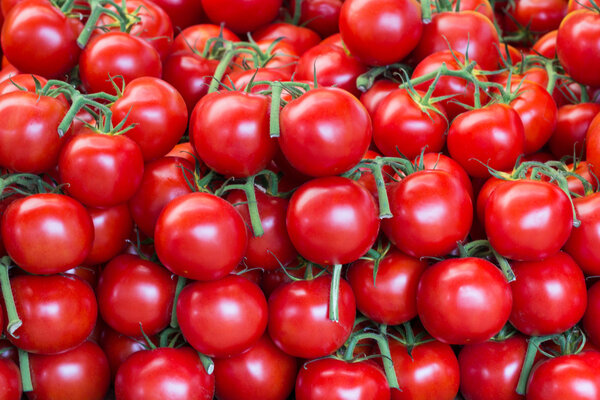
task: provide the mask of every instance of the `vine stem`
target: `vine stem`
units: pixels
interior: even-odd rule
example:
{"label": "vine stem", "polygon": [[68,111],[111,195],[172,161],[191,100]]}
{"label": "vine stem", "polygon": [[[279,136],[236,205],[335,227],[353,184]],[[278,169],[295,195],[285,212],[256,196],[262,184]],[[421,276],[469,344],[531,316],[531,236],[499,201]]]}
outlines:
{"label": "vine stem", "polygon": [[19,366],[21,375],[21,379],[23,390],[24,392],[28,392],[33,391],[33,387],[30,368],[29,355],[27,352],[21,349],[18,349]]}
{"label": "vine stem", "polygon": [[553,338],[556,335],[545,336],[533,337],[529,339],[527,350],[523,366],[521,372],[516,390],[517,393],[521,395],[525,395],[527,383],[531,370],[533,366],[539,345],[544,342]]}
{"label": "vine stem", "polygon": [[177,311],[177,303],[179,295],[181,291],[184,287],[186,283],[186,278],[182,276],[178,276],[177,284],[176,285],[176,289],[174,297],[170,324],[171,328],[177,328],[179,327],[176,309]]}
{"label": "vine stem", "polygon": [[334,322],[339,322],[339,290],[342,268],[342,264],[335,264],[333,270],[333,274],[331,284],[330,292],[329,313],[329,319]]}
{"label": "vine stem", "polygon": [[13,338],[17,338],[20,336],[15,335],[15,331],[22,326],[23,322],[20,319],[17,312],[10,282],[9,273],[10,263],[8,262],[9,258],[4,256],[0,262],[0,284],[4,300],[9,321],[6,330]]}

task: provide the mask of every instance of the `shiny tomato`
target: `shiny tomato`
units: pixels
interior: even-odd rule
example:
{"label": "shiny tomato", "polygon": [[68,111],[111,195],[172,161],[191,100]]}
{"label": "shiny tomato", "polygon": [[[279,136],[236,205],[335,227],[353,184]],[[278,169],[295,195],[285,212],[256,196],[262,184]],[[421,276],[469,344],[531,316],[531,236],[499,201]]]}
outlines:
{"label": "shiny tomato", "polygon": [[172,54],[179,51],[194,52],[198,52],[199,55],[204,51],[207,41],[212,38],[217,38],[222,34],[223,39],[235,42],[240,41],[239,37],[226,27],[222,27],[218,25],[206,24],[197,24],[189,27],[183,30],[175,39],[171,51]]}
{"label": "shiny tomato", "polygon": [[600,75],[596,73],[600,68],[600,13],[586,9],[572,12],[567,15],[561,22],[558,30],[556,47],[559,61],[569,75],[575,80],[580,83],[593,86],[600,86]]}
{"label": "shiny tomato", "polygon": [[460,182],[467,192],[468,192],[471,199],[474,199],[473,186],[471,180],[465,170],[453,159],[441,153],[425,153],[422,157],[418,156],[413,164],[418,168],[422,167],[426,170],[439,170],[448,172],[451,175],[459,182]]}
{"label": "shiny tomato", "polygon": [[200,1],[192,0],[154,0],[152,1],[162,8],[169,16],[175,31],[178,32],[186,28],[191,25],[199,23],[205,20],[206,18]]}
{"label": "shiny tomato", "polygon": [[538,33],[545,33],[557,29],[567,12],[567,0],[516,0],[513,5],[508,7],[505,20],[507,31],[513,31],[517,30],[515,23],[532,31]]}
{"label": "shiny tomato", "polygon": [[600,231],[600,194],[595,193],[581,198],[575,198],[573,201],[577,215],[581,222],[580,226],[573,229],[569,238],[564,247],[564,251],[570,255],[574,259],[586,275],[596,275],[600,274],[600,250],[595,244],[600,239],[599,235]]}
{"label": "shiny tomato", "polygon": [[301,56],[302,54],[318,44],[321,40],[318,34],[312,30],[303,26],[298,26],[281,22],[271,24],[252,33],[253,39],[257,41],[266,40],[275,40],[280,38],[284,38],[280,41],[289,44],[293,49],[295,53]]}
{"label": "shiny tomato", "polygon": [[[301,3],[301,10],[300,21],[302,25],[314,30],[323,37],[327,37],[334,34],[339,31],[339,18],[342,5],[342,0],[303,0]],[[291,8],[295,5],[293,2],[289,2],[289,7]],[[293,9],[290,9],[292,15],[294,15]]]}
{"label": "shiny tomato", "polygon": [[5,400],[20,400],[22,397],[22,388],[20,371],[18,366],[11,360],[7,358],[0,358],[0,399]]}
{"label": "shiny tomato", "polygon": [[87,210],[92,219],[94,228],[94,238],[91,250],[83,262],[86,265],[97,265],[109,261],[118,254],[125,248],[127,239],[129,239],[133,231],[133,222],[127,205],[124,203],[113,207],[103,208],[88,208]]}
{"label": "shiny tomato", "polygon": [[106,355],[111,371],[111,381],[113,381],[120,366],[130,355],[138,351],[147,350],[147,344],[144,339],[135,339],[117,332],[109,327],[105,327],[102,331],[99,342],[99,344]]}
{"label": "shiny tomato", "polygon": [[533,51],[547,58],[552,59],[556,56],[556,44],[557,30],[553,30],[540,37],[532,47]]}
{"label": "shiny tomato", "polygon": [[202,6],[206,14],[211,21],[216,24],[224,23],[225,26],[237,33],[244,33],[252,31],[273,21],[277,16],[283,1],[279,0],[201,0]]}
{"label": "shiny tomato", "polygon": [[378,106],[385,97],[392,92],[399,88],[399,84],[395,82],[387,80],[379,80],[374,83],[372,87],[365,92],[361,94],[360,99],[361,103],[364,105],[372,119]]}
{"label": "shiny tomato", "polygon": [[583,319],[583,326],[587,335],[587,337],[592,344],[596,346],[600,345],[600,283],[597,282],[588,289],[588,304]]}
{"label": "shiny tomato", "polygon": [[553,155],[558,158],[566,156],[578,155],[585,150],[585,143],[586,133],[594,117],[600,113],[600,104],[592,103],[579,103],[581,104],[565,105],[558,108],[557,121],[557,126],[549,141],[549,147]]}

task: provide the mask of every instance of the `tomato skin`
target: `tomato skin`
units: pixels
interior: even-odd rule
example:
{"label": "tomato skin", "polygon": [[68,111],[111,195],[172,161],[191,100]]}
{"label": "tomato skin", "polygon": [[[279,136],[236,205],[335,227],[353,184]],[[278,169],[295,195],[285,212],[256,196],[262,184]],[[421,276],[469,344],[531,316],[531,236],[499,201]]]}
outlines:
{"label": "tomato skin", "polygon": [[339,23],[340,31],[342,38],[350,53],[366,64],[379,66],[391,64],[398,62],[407,56],[418,44],[423,29],[420,6],[416,1],[412,0],[395,1],[391,0],[346,0],[341,9]]}
{"label": "tomato skin", "polygon": [[87,210],[93,222],[94,230],[94,238],[91,250],[83,262],[86,265],[97,265],[109,261],[123,250],[126,245],[126,241],[131,235],[133,231],[133,222],[128,208],[126,204],[121,204],[116,206],[107,208],[88,208]]}
{"label": "tomato skin", "polygon": [[[301,6],[300,24],[314,30],[324,38],[339,32],[339,20],[342,4],[342,0],[303,0]],[[291,14],[294,15],[294,10],[291,9]],[[292,9],[293,3],[289,3]]]}
{"label": "tomato skin", "polygon": [[79,21],[68,18],[48,1],[44,0],[26,0],[15,5],[5,18],[2,28],[1,40],[3,53],[16,68],[25,73],[39,74],[47,78],[60,78],[71,70],[77,63],[80,51],[76,41],[79,34],[83,27]]}
{"label": "tomato skin", "polygon": [[567,241],[572,230],[573,224],[572,208],[566,194],[557,186],[547,182],[528,180],[508,181],[498,186],[491,195],[485,207],[484,216],[484,222],[487,235],[491,245],[497,252],[505,257],[515,260],[540,260],[557,253]]}
{"label": "tomato skin", "polygon": [[153,2],[160,6],[168,15],[176,32],[186,28],[191,25],[198,23],[206,19],[202,6],[200,1],[190,0],[153,0]]}
{"label": "tomato skin", "polygon": [[188,347],[180,348],[159,348],[152,350],[140,351],[130,356],[120,367],[115,380],[115,392],[117,400],[162,400],[166,399],[175,400],[213,400],[215,382],[214,375],[208,375],[204,369],[197,353]]}
{"label": "tomato skin", "polygon": [[275,346],[269,336],[265,333],[253,347],[240,355],[224,359],[214,359],[215,367],[216,396],[222,400],[280,400],[285,399],[292,393],[298,369],[298,363],[297,359],[285,353]]}
{"label": "tomato skin", "polygon": [[278,22],[269,25],[256,31],[252,34],[253,39],[257,41],[268,40],[274,40],[283,37],[281,42],[291,45],[296,54],[300,56],[311,48],[317,45],[321,40],[320,36],[312,30],[303,26],[298,26],[282,22]]}
{"label": "tomato skin", "polygon": [[512,267],[517,279],[510,284],[513,295],[513,308],[511,312],[510,321],[513,326],[525,334],[538,336],[555,334],[563,332],[575,325],[583,316],[586,308],[587,296],[584,276],[581,270],[569,255],[562,251],[541,261],[523,261],[513,263]]}
{"label": "tomato skin", "polygon": [[[358,163],[365,154],[371,141],[372,133],[371,120],[366,110],[358,100],[347,92],[336,88],[320,88],[309,91],[299,98],[291,101],[281,111],[280,119],[281,135],[279,139],[279,145],[285,157],[293,167],[304,174],[318,177],[323,176],[338,175],[348,170]],[[343,155],[338,149],[344,148]]]}
{"label": "tomato skin", "polygon": [[419,280],[427,266],[426,262],[407,256],[395,249],[391,249],[379,263],[375,285],[373,280],[374,262],[367,260],[359,260],[355,262],[348,268],[347,277],[355,295],[358,310],[370,319],[380,324],[397,325],[409,321],[417,315],[416,297]]}
{"label": "tomato skin", "polygon": [[136,142],[141,149],[145,162],[159,158],[165,155],[177,144],[186,130],[188,121],[187,107],[183,98],[175,88],[168,83],[160,79],[152,77],[142,77],[133,80],[127,84],[122,96],[111,106],[113,126],[118,125],[121,121],[126,119],[126,126],[135,125],[131,130],[127,131],[125,135]]}
{"label": "tomato skin", "polygon": [[[399,182],[393,183],[388,186],[388,196],[393,217],[382,221],[382,230],[394,245],[404,253],[417,258],[425,256],[441,256],[449,253],[456,248],[456,243],[465,239],[470,229],[473,216],[472,202],[468,193],[458,181],[447,172],[439,170],[424,170],[410,175]],[[426,221],[422,216],[427,214]]]}
{"label": "tomato skin", "polygon": [[190,119],[190,132],[196,153],[205,164],[219,173],[227,176],[244,177],[253,175],[265,168],[275,155],[277,142],[270,137],[269,129],[270,101],[267,96],[231,91],[229,92],[216,92],[202,98],[195,107]]}
{"label": "tomato skin", "polygon": [[237,33],[246,33],[254,30],[273,21],[277,16],[279,10],[282,5],[282,0],[262,0],[258,1],[234,0],[201,0],[202,6],[206,14],[211,21],[216,24],[224,23],[226,27]]}
{"label": "tomato skin", "polygon": [[267,303],[263,293],[257,285],[246,279],[237,275],[229,275],[219,280],[207,282],[195,282],[187,286],[181,291],[177,303],[177,315],[182,333],[190,345],[203,354],[216,357],[230,357],[241,353],[253,346],[258,341],[265,331],[267,325],[268,313]]}
{"label": "tomato skin", "polygon": [[[331,358],[325,358],[307,363],[301,368],[296,381],[295,395],[297,400],[345,400],[351,398],[366,400],[390,400],[390,390],[384,373],[373,361],[349,362]],[[347,395],[352,392],[352,396]]]}
{"label": "tomato skin", "polygon": [[21,275],[10,279],[18,315],[24,324],[14,332],[18,338],[9,335],[8,339],[16,346],[31,353],[49,354],[58,353],[71,349],[83,343],[92,331],[96,322],[97,314],[97,302],[93,291],[90,286],[79,278],[71,275],[55,275],[45,276]]}
{"label": "tomato skin", "polygon": [[595,244],[600,238],[598,235],[600,220],[600,194],[595,193],[581,198],[574,198],[573,201],[577,215],[581,222],[580,226],[573,229],[569,238],[564,247],[564,251],[570,255],[577,263],[586,275],[596,275],[600,273],[599,263],[600,261],[600,254],[599,250]]}
{"label": "tomato skin", "polygon": [[600,398],[600,383],[597,376],[597,371],[589,365],[585,358],[585,353],[581,353],[577,355],[566,355],[546,360],[534,366],[528,380],[526,393],[528,400],[562,399],[567,400],[590,400]]}
{"label": "tomato skin", "polygon": [[133,353],[147,349],[145,340],[134,339],[118,332],[109,327],[105,327],[102,331],[100,338],[99,343],[107,358],[111,373],[111,382],[113,382],[120,365]]}
{"label": "tomato skin", "polygon": [[372,87],[365,92],[361,94],[360,99],[361,103],[365,106],[371,118],[373,119],[375,112],[382,100],[386,98],[390,93],[398,89],[398,83],[386,80],[379,80],[374,83]]}
{"label": "tomato skin", "polygon": [[34,354],[30,355],[30,364],[33,387],[33,392],[27,392],[27,398],[31,400],[49,400],[63,398],[68,398],[74,400],[103,400],[110,386],[110,369],[106,355],[98,345],[90,341],[86,341],[78,347],[63,353],[52,355],[46,355]]}
{"label": "tomato skin", "polygon": [[20,371],[18,366],[11,360],[7,358],[0,358],[0,399],[5,400],[20,400],[22,397],[22,389]]}
{"label": "tomato skin", "polygon": [[596,346],[600,345],[600,284],[597,282],[591,286],[588,291],[587,307],[582,321],[587,337],[592,344]]}
{"label": "tomato skin", "polygon": [[193,54],[193,50],[198,51],[201,55],[204,50],[208,39],[214,38],[218,38],[222,31],[223,39],[235,42],[241,41],[239,37],[229,29],[226,27],[221,28],[221,25],[205,24],[198,24],[196,25],[190,26],[183,30],[175,39],[171,51],[171,55],[182,50]]}
{"label": "tomato skin", "polygon": [[312,180],[300,187],[291,198],[287,213],[286,220],[287,229],[292,243],[299,253],[310,261],[323,265],[344,264],[354,261],[363,255],[371,248],[377,237],[379,230],[379,221],[375,202],[369,191],[359,184],[347,178],[339,177],[326,177]]}
{"label": "tomato skin", "polygon": [[439,170],[448,172],[451,175],[459,182],[460,182],[467,192],[472,200],[474,199],[473,185],[466,171],[453,159],[441,153],[425,153],[422,157],[418,156],[413,164],[417,167],[421,165],[427,170]]}
{"label": "tomato skin", "polygon": [[600,76],[596,73],[600,68],[600,16],[596,11],[580,10],[568,14],[562,21],[558,29],[556,49],[559,61],[567,73],[577,82],[595,87],[600,86]]}
{"label": "tomato skin", "polygon": [[451,344],[462,344],[484,342],[500,331],[508,320],[511,311],[512,297],[510,288],[500,269],[486,260],[475,258],[462,258],[442,261],[428,268],[422,275],[417,292],[417,308],[420,319],[427,331],[439,341]]}
{"label": "tomato skin", "polygon": [[351,334],[355,318],[356,301],[350,285],[344,280],[340,279],[339,304],[339,322],[334,322],[329,319],[329,306],[331,277],[326,275],[307,281],[296,281],[281,286],[272,293],[268,301],[269,315],[268,332],[274,343],[286,353],[300,358],[311,359],[329,355],[342,346]]}
{"label": "tomato skin", "polygon": [[552,153],[555,157],[560,158],[568,155],[579,154],[585,147],[585,143],[586,133],[594,117],[600,113],[600,104],[592,103],[582,103],[573,105],[570,104],[562,106],[558,109],[557,122],[556,129],[549,141],[549,146]]}
{"label": "tomato skin", "polygon": [[556,55],[556,44],[557,30],[552,30],[539,38],[533,46],[532,49],[535,52],[546,58],[553,59]]}
{"label": "tomato skin", "polygon": [[527,28],[534,32],[543,33],[557,29],[567,12],[567,0],[516,0],[513,7],[509,7],[505,20],[509,32],[517,30],[513,20],[522,26]]}
{"label": "tomato skin", "polygon": [[[82,51],[79,59],[80,73],[83,88],[89,92],[104,92],[115,95],[115,90],[108,77],[111,76],[119,88],[125,80],[125,85],[137,78],[145,76],[160,78],[162,74],[162,66],[160,56],[153,46],[142,39],[123,32],[110,32],[93,37]],[[116,78],[119,74],[123,78]]]}
{"label": "tomato skin", "polygon": [[[523,124],[517,112],[506,104],[494,104],[484,108],[467,111],[455,118],[448,131],[447,144],[450,156],[464,168],[471,177],[485,177],[489,176],[487,165],[494,169],[502,171],[511,170],[519,156],[525,152],[525,137]],[[493,137],[487,134],[491,131],[495,131]]]}
{"label": "tomato skin", "polygon": [[0,165],[15,171],[30,173],[40,173],[50,169],[56,165],[61,147],[64,141],[58,134],[58,127],[67,110],[66,106],[56,99],[45,96],[39,96],[34,93],[19,91],[0,96]]}
{"label": "tomato skin", "polygon": [[50,274],[64,272],[81,264],[90,252],[94,238],[94,231],[92,219],[83,206],[75,200],[65,195],[46,193],[29,196],[16,200],[9,205],[2,216],[1,235],[6,251],[16,264],[28,272],[36,274]]}
{"label": "tomato skin", "polygon": [[588,128],[586,135],[586,160],[592,167],[593,172],[597,175],[600,170],[600,114],[597,114],[591,122]]}
{"label": "tomato skin", "polygon": [[516,393],[516,389],[527,350],[527,339],[519,334],[500,342],[492,341],[467,345],[462,348],[458,356],[461,374],[461,394],[465,400],[521,400],[525,397]]}
{"label": "tomato skin", "polygon": [[192,193],[178,197],[171,201],[162,211],[157,221],[154,235],[156,252],[163,265],[173,273],[190,279],[201,280],[212,280],[219,279],[227,275],[238,265],[245,253],[247,246],[247,240],[246,227],[242,218],[232,205],[222,199],[208,193]]}
{"label": "tomato skin", "polygon": [[390,340],[390,352],[396,374],[401,391],[392,390],[392,400],[454,400],[459,390],[460,374],[458,361],[452,349],[449,345],[437,341],[421,344],[413,348],[410,355],[405,346],[394,340]]}
{"label": "tomato skin", "polygon": [[[113,136],[85,132],[72,137],[62,149],[59,159],[60,182],[68,184],[66,190],[68,194],[87,206],[94,207],[110,207],[127,201],[134,195],[142,179],[144,167],[143,155],[138,145],[131,139],[123,135]],[[95,171],[91,175],[89,171]]]}

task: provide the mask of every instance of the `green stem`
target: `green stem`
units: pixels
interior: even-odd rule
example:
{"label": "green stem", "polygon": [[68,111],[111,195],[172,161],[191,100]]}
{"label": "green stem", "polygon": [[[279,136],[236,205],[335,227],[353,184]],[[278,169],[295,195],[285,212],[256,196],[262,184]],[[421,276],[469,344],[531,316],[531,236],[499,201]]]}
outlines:
{"label": "green stem", "polygon": [[301,15],[301,10],[302,0],[294,0],[294,13],[292,21],[290,23],[293,25],[298,25],[300,21]]}
{"label": "green stem", "polygon": [[329,313],[329,319],[334,322],[339,322],[339,288],[341,276],[342,268],[342,264],[335,264],[333,270],[333,274],[331,284],[330,292]]}
{"label": "green stem", "polygon": [[28,392],[33,391],[33,387],[30,367],[29,356],[27,352],[21,349],[18,349],[19,365],[21,376],[22,387],[24,392]]}
{"label": "green stem", "polygon": [[280,127],[279,118],[281,101],[281,97],[283,89],[282,85],[277,83],[273,83],[271,87],[272,89],[271,97],[270,128],[270,134],[271,138],[280,136]]}
{"label": "green stem", "polygon": [[213,360],[209,357],[203,354],[198,352],[199,357],[202,364],[205,370],[208,375],[212,375],[214,371],[214,364]]}
{"label": "green stem", "polygon": [[507,282],[512,282],[516,280],[516,277],[509,263],[506,259],[506,258],[502,256],[494,249],[493,249],[490,244],[490,248],[501,269],[504,276]]}
{"label": "green stem", "polygon": [[24,324],[20,319],[17,312],[12,291],[8,272],[10,267],[9,258],[7,257],[3,257],[0,263],[0,284],[6,308],[7,315],[9,320],[6,330],[12,337],[16,338],[20,337],[13,333]]}
{"label": "green stem", "polygon": [[382,170],[383,166],[381,161],[376,158],[374,162],[370,165],[376,185],[378,195],[379,209],[379,218],[381,219],[392,218],[393,216],[391,212],[384,179]]}
{"label": "green stem", "polygon": [[519,379],[517,387],[516,392],[521,395],[525,395],[527,383],[531,370],[533,366],[539,345],[544,342],[554,337],[554,334],[549,336],[531,337],[529,341],[525,358],[524,362]]}
{"label": "green stem", "polygon": [[432,16],[432,12],[430,2],[430,0],[421,0],[421,4],[422,20],[424,24],[427,24],[431,22]]}
{"label": "green stem", "polygon": [[184,287],[186,283],[186,278],[182,276],[178,276],[178,278],[174,297],[172,310],[171,317],[170,326],[173,328],[177,328],[179,327],[176,310],[177,310],[177,303],[179,295],[181,291]]}
{"label": "green stem", "polygon": [[349,343],[344,356],[345,360],[351,360],[353,357],[354,349],[359,341],[365,339],[372,339],[377,342],[382,359],[385,373],[390,388],[399,389],[399,385],[390,352],[388,340],[383,336],[375,333],[366,332],[354,335],[351,339]]}
{"label": "green stem", "polygon": [[209,94],[217,91],[219,87],[221,81],[226,71],[234,57],[238,52],[233,48],[231,43],[227,43],[226,46],[228,48],[223,57],[220,61],[213,75],[211,83],[208,92]]}
{"label": "green stem", "polygon": [[97,25],[99,19],[104,12],[104,8],[100,2],[96,0],[89,0],[91,11],[87,21],[84,27],[77,40],[78,46],[82,49],[85,47]]}
{"label": "green stem", "polygon": [[357,77],[356,82],[356,86],[359,91],[364,92],[371,88],[374,83],[376,78],[385,72],[387,67],[383,66],[384,67],[375,67],[363,74]]}
{"label": "green stem", "polygon": [[227,191],[234,190],[242,190],[246,195],[249,214],[254,236],[258,238],[262,236],[264,233],[259,213],[255,190],[255,180],[257,176],[264,175],[264,172],[260,172],[247,178],[245,184],[239,184],[227,185],[223,187],[218,191],[217,195],[220,195]]}

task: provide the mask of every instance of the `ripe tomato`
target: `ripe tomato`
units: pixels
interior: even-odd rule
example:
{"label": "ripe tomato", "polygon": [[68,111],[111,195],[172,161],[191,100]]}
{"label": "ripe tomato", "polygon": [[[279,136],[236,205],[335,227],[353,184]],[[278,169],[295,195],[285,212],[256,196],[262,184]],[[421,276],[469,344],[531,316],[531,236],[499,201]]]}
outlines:
{"label": "ripe tomato", "polygon": [[597,114],[592,121],[589,126],[586,135],[586,159],[591,166],[597,176],[600,171],[600,114]]}
{"label": "ripe tomato", "polygon": [[557,30],[553,30],[540,37],[532,47],[533,51],[548,59],[552,59],[556,57],[556,44]]}
{"label": "ripe tomato", "polygon": [[600,113],[600,104],[592,103],[579,103],[581,104],[565,105],[558,108],[557,121],[557,126],[549,141],[549,147],[553,155],[557,158],[561,158],[568,155],[579,154],[585,149],[585,143],[586,133],[594,117]]}
{"label": "ripe tomato", "polygon": [[599,234],[600,214],[600,194],[596,193],[584,197],[573,199],[577,215],[582,224],[577,228],[573,228],[570,236],[564,247],[564,251],[572,257],[585,274],[590,275],[596,275],[600,274],[600,249],[593,244],[600,240]]}
{"label": "ripe tomato", "polygon": [[201,0],[202,6],[206,14],[211,21],[216,24],[222,23],[236,33],[244,33],[252,31],[271,22],[276,18],[283,1],[281,0]]}
{"label": "ripe tomato", "polygon": [[598,12],[585,9],[572,12],[567,15],[562,21],[558,29],[557,40],[556,47],[559,61],[569,75],[578,82],[586,85],[590,85],[595,87],[600,86],[600,75],[596,73],[600,68],[600,15]]}
{"label": "ripe tomato", "polygon": [[297,359],[285,353],[275,346],[269,336],[265,333],[254,346],[247,351],[237,356],[223,359],[214,359],[215,367],[214,371],[216,386],[216,396],[222,400],[280,400],[285,399],[292,393],[298,369]]}
{"label": "ripe tomato", "polygon": [[509,32],[517,30],[516,23],[536,33],[545,33],[557,29],[567,12],[567,0],[516,0],[513,5],[508,7],[505,22],[505,26]]}
{"label": "ripe tomato", "polygon": [[422,164],[423,168],[427,170],[439,170],[448,172],[451,175],[459,182],[460,182],[468,193],[472,200],[474,199],[473,186],[471,180],[465,170],[453,159],[441,153],[425,153],[422,157],[418,156],[413,164],[418,168]]}
{"label": "ripe tomato", "polygon": [[299,400],[348,400],[348,393],[352,393],[353,398],[364,400],[390,400],[390,390],[384,372],[372,361],[350,362],[332,358],[317,359],[306,364],[301,368],[296,381],[295,398]]}
{"label": "ripe tomato", "polygon": [[600,283],[597,282],[588,289],[588,304],[583,319],[583,326],[588,338],[593,345],[598,346],[600,343]]}
{"label": "ripe tomato", "polygon": [[240,41],[239,37],[226,27],[221,27],[220,25],[204,24],[197,24],[189,27],[183,30],[175,39],[171,50],[171,54],[181,51],[191,52],[196,51],[201,55],[204,50],[208,39],[217,38],[222,34],[223,39],[235,42]]}
{"label": "ripe tomato", "polygon": [[232,205],[220,198],[206,193],[190,193],[176,198],[166,205],[157,220],[154,237],[157,255],[164,266],[177,275],[196,280],[212,280],[219,279],[229,274],[240,262],[245,253],[248,241],[244,222],[242,218]]}
{"label": "ripe tomato", "polygon": [[364,105],[373,120],[376,110],[383,99],[389,94],[399,88],[399,84],[388,80],[379,80],[374,83],[372,87],[365,92],[361,94],[360,99],[361,103]]}
{"label": "ripe tomato", "polygon": [[225,358],[238,355],[256,344],[266,329],[268,316],[267,303],[263,293],[257,285],[237,275],[229,275],[219,280],[207,282],[195,282],[187,286],[181,291],[177,303],[177,316],[181,331],[187,342],[199,352],[211,356]]}
{"label": "ripe tomato", "polygon": [[327,177],[312,180],[301,186],[292,196],[287,213],[286,222],[288,233],[294,246],[302,256],[313,262],[324,265],[343,264],[354,261],[363,255],[371,248],[377,237],[379,230],[379,220],[377,214],[377,206],[368,190],[359,184],[347,178],[339,177]]}
{"label": "ripe tomato", "polygon": [[130,356],[120,367],[114,383],[116,398],[120,400],[162,400],[166,399],[175,400],[213,400],[215,382],[214,375],[207,374],[196,351],[188,347],[180,348],[159,348],[152,350],[140,351]]}
{"label": "ripe tomato", "polygon": [[339,25],[342,38],[350,53],[366,64],[379,66],[396,63],[403,59],[416,47],[419,42],[423,28],[420,5],[416,0],[346,0],[341,9]]}
{"label": "ripe tomato", "polygon": [[106,356],[110,367],[112,383],[121,364],[133,353],[147,349],[147,344],[144,340],[134,339],[128,336],[118,333],[109,327],[105,327],[102,331],[100,338],[99,343]]}
{"label": "ripe tomato", "polygon": [[344,280],[340,280],[339,295],[339,322],[329,320],[329,309],[331,277],[326,275],[311,280],[291,282],[280,287],[271,294],[268,304],[269,308],[269,316],[268,331],[275,344],[286,353],[293,356],[309,359],[326,356],[332,353],[342,346],[351,334],[355,318],[356,306],[355,299],[350,285]]}
{"label": "ripe tomato", "polygon": [[109,261],[123,250],[126,245],[126,241],[131,235],[133,231],[133,222],[127,205],[124,203],[113,207],[105,208],[88,208],[87,210],[93,222],[94,230],[94,237],[92,247],[89,253],[83,262],[86,265],[97,265]]}
{"label": "ripe tomato", "polygon": [[169,16],[174,29],[178,32],[186,28],[191,25],[198,23],[206,19],[202,6],[200,1],[192,0],[153,0],[153,2],[160,6]]}
{"label": "ripe tomato", "polygon": [[[314,30],[322,36],[320,37],[327,37],[336,33],[339,29],[339,18],[342,5],[342,0],[303,0],[301,3],[301,9],[300,22],[302,25]],[[294,3],[289,1],[289,7],[292,8]],[[290,9],[291,13],[294,17],[294,10]]]}
{"label": "ripe tomato", "polygon": [[257,41],[270,40],[274,40],[282,38],[281,42],[288,44],[293,48],[294,52],[300,56],[311,48],[317,45],[321,40],[318,34],[312,30],[303,26],[298,26],[280,22],[271,24],[252,33],[253,39]]}
{"label": "ripe tomato", "polygon": [[94,229],[92,220],[84,207],[78,202],[70,197],[58,194],[45,193],[34,195],[16,200],[10,204],[2,215],[1,234],[5,249],[16,264],[28,272],[36,274],[51,274],[64,272],[81,264],[91,251],[94,238]]}
{"label": "ripe tomato", "polygon": [[20,400],[22,397],[22,392],[21,377],[19,367],[11,360],[7,358],[0,358],[0,399],[5,400]]}

